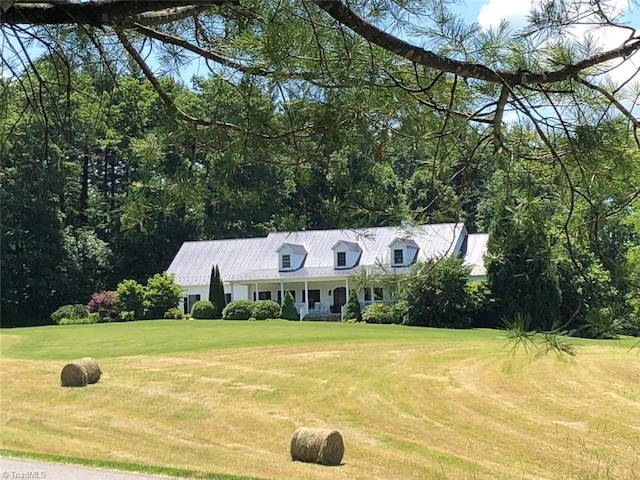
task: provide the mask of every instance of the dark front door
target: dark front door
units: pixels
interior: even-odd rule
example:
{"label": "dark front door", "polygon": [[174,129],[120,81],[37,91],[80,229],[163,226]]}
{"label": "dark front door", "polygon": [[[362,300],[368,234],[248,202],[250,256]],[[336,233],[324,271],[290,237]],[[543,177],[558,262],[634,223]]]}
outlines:
{"label": "dark front door", "polygon": [[[320,290],[318,289],[313,289],[315,290],[310,290],[308,291],[309,299],[309,308],[312,309],[314,308],[316,304],[320,303]],[[303,293],[304,295],[304,290]]]}
{"label": "dark front door", "polygon": [[332,311],[335,313],[341,313],[341,308],[346,302],[346,287],[340,287],[333,290],[333,307]]}
{"label": "dark front door", "polygon": [[201,295],[197,294],[198,295],[188,295],[185,302],[185,312],[183,313],[187,314],[191,313],[192,308],[194,304],[195,303],[201,299]]}

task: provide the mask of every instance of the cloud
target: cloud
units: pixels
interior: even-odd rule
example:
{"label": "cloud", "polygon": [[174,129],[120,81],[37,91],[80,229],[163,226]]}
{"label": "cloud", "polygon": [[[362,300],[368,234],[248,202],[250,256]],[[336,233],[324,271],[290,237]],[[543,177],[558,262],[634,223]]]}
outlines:
{"label": "cloud", "polygon": [[[523,26],[526,22],[526,18],[530,12],[533,5],[539,3],[538,1],[526,0],[488,0],[480,9],[478,17],[478,22],[483,28],[496,27],[503,19],[510,22],[512,28],[517,29]],[[630,0],[615,0],[607,3],[603,8],[607,14],[611,16],[627,12],[630,6]]]}
{"label": "cloud", "polygon": [[526,22],[526,18],[530,11],[532,4],[532,0],[489,0],[489,2],[483,5],[479,11],[478,22],[483,28],[488,28],[497,26],[503,19],[509,22],[512,28],[517,29],[521,28]]}

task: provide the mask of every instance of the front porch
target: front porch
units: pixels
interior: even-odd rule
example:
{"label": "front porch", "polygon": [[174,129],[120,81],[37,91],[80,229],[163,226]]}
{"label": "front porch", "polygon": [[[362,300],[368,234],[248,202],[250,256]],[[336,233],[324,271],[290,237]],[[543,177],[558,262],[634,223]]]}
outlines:
{"label": "front porch", "polygon": [[[251,283],[245,282],[231,284],[232,300],[246,299],[255,301],[260,300],[274,300],[281,305],[286,294],[291,293],[301,320],[306,318],[330,321],[338,321],[342,318],[344,307],[348,300],[353,284],[351,286],[348,278],[338,279],[333,278],[325,280],[303,280],[293,279],[289,280],[256,282]],[[383,287],[364,288],[358,295],[362,308],[372,303],[385,300]]]}

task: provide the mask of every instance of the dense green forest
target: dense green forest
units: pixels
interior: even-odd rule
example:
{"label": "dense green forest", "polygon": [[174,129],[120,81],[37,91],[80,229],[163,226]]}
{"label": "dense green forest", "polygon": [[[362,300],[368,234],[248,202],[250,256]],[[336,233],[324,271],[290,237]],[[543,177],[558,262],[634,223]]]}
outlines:
{"label": "dense green forest", "polygon": [[[270,231],[395,225],[402,221],[427,222],[463,221],[471,232],[490,232],[488,287],[500,301],[500,317],[514,317],[521,311],[536,312],[538,328],[584,324],[637,334],[640,303],[640,149],[632,113],[617,100],[571,74],[551,87],[532,89],[519,80],[494,81],[489,74],[444,74],[362,40],[366,30],[355,35],[335,26],[319,11],[304,13],[303,2],[253,2],[254,15],[230,7],[198,12],[199,17],[174,19],[163,35],[138,22],[136,32],[160,39],[166,46],[153,65],[182,65],[183,54],[173,49],[193,19],[197,34],[217,33],[198,54],[210,61],[217,50],[229,55],[186,83],[176,75],[152,75],[144,58],[152,51],[117,27],[112,33],[67,24],[37,32],[44,48],[21,43],[34,33],[28,29],[4,31],[3,64],[12,74],[0,79],[1,241],[2,326],[42,324],[60,304],[87,303],[92,293],[115,288],[125,277],[144,282],[150,275],[165,270],[183,241],[264,235]],[[499,61],[504,68],[536,67],[531,50],[526,53],[504,33],[455,30],[456,22],[442,17],[440,50],[448,55],[455,40],[477,35],[477,57],[487,64]],[[546,54],[577,62],[576,51],[557,45]],[[380,24],[394,12],[368,13]],[[505,120],[504,109],[523,114]],[[338,23],[348,22],[322,6]]]}

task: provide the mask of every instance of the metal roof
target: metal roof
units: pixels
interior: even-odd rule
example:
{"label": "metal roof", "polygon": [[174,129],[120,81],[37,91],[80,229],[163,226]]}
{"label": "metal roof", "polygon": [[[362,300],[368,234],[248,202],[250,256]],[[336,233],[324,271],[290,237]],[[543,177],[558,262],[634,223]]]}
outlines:
{"label": "metal roof", "polygon": [[304,246],[302,245],[293,244],[289,243],[283,243],[276,251],[276,252],[280,252],[285,247],[289,249],[292,253],[304,255],[304,254],[308,253]]}
{"label": "metal roof", "polygon": [[[461,222],[429,225],[413,225],[393,227],[375,227],[363,229],[335,230],[315,230],[271,233],[266,237],[239,239],[185,242],[168,268],[168,272],[175,274],[176,283],[184,286],[209,285],[212,266],[218,265],[223,282],[246,282],[272,280],[277,281],[282,278],[317,278],[344,277],[359,269],[390,264],[389,244],[397,238],[412,239],[419,246],[418,261],[447,255],[460,251],[467,230]],[[302,245],[307,252],[303,267],[293,272],[279,272],[277,250],[284,244]],[[352,269],[334,269],[334,252],[332,248],[340,241],[357,244],[362,250],[359,266]]]}
{"label": "metal roof", "polygon": [[334,250],[338,245],[342,245],[348,250],[354,252],[360,252],[363,250],[362,249],[358,243],[344,240],[340,240],[332,246],[332,250]]}
{"label": "metal roof", "polygon": [[467,246],[464,260],[465,264],[471,266],[470,276],[486,276],[486,268],[484,262],[484,257],[487,250],[488,234],[469,234],[467,237]]}
{"label": "metal roof", "polygon": [[419,245],[413,239],[409,238],[403,238],[397,237],[392,240],[392,242],[387,246],[391,247],[398,242],[403,243],[408,246],[414,247],[415,248],[419,248]]}

